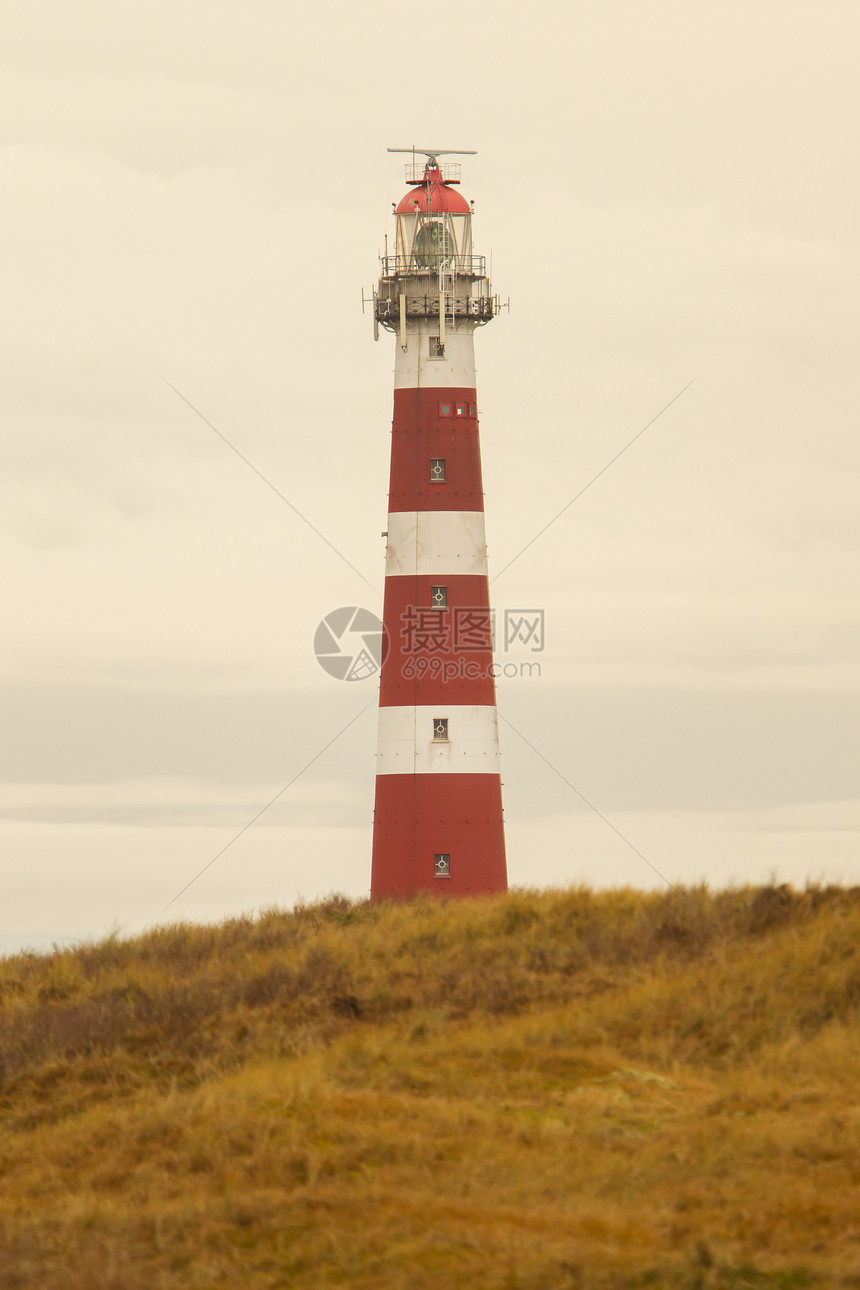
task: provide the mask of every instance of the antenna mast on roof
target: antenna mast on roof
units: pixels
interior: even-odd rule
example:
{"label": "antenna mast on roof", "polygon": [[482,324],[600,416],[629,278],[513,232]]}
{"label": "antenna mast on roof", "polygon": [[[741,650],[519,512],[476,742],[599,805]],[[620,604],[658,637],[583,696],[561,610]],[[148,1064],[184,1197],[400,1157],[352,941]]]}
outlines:
{"label": "antenna mast on roof", "polygon": [[388,153],[411,153],[414,157],[417,152],[428,157],[428,165],[432,168],[438,168],[438,157],[444,155],[476,155],[476,150],[436,149],[428,149],[412,147],[410,148],[387,148]]}

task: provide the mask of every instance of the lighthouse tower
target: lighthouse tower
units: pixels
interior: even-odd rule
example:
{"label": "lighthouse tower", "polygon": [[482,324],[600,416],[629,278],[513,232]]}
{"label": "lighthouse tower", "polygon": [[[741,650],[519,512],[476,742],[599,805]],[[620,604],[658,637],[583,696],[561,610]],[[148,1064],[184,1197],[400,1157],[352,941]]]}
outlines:
{"label": "lighthouse tower", "polygon": [[383,621],[387,632],[387,652],[381,671],[371,899],[406,898],[422,891],[442,895],[501,892],[507,889],[504,835],[474,357],[474,332],[497,313],[483,257],[472,253],[472,207],[458,191],[460,165],[439,160],[452,154],[441,150],[390,149],[413,153],[406,175],[410,188],[395,209],[395,254],[385,254],[374,302],[375,336],[381,326],[395,335],[394,401]]}

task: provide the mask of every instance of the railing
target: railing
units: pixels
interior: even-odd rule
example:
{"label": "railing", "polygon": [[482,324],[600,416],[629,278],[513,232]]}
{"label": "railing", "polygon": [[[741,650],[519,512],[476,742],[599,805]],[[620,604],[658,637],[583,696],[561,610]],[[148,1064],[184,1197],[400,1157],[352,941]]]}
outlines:
{"label": "railing", "polygon": [[[421,182],[424,178],[427,159],[423,155],[420,161],[416,155],[416,159],[405,164],[405,178],[407,183]],[[460,183],[461,173],[461,163],[438,162],[440,168],[443,183]]]}
{"label": "railing", "polygon": [[[494,317],[499,310],[500,304],[497,296],[475,297],[452,297],[446,294],[444,308],[447,319],[472,318],[482,322]],[[407,318],[421,317],[438,318],[440,305],[439,294],[402,296]],[[397,295],[390,298],[377,296],[374,300],[374,317],[385,326],[395,328],[401,316],[401,296]]]}
{"label": "railing", "polygon": [[460,276],[476,277],[486,277],[486,256],[449,255],[419,252],[416,256],[381,256],[382,278],[390,278],[408,275],[417,275],[438,274],[440,268]]}

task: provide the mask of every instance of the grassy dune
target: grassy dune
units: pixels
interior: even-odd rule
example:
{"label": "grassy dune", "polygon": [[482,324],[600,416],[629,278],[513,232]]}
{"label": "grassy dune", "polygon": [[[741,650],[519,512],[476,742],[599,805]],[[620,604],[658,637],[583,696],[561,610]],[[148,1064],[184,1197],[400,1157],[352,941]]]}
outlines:
{"label": "grassy dune", "polygon": [[571,890],[470,901],[375,907],[341,900],[209,928],[175,925],[131,941],[112,939],[65,953],[0,959],[0,1286],[57,1290],[148,1290],[349,1286],[363,1288],[485,1287],[489,1290],[599,1290],[611,1287],[860,1287],[860,890],[770,888],[657,894]]}

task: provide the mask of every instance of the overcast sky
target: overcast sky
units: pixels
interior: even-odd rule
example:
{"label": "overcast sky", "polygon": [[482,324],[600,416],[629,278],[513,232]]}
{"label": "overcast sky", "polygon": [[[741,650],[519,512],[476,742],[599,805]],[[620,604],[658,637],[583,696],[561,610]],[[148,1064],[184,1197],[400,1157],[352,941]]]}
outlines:
{"label": "overcast sky", "polygon": [[[463,194],[476,201],[475,240],[511,310],[476,336],[491,578],[692,380],[696,380],[492,586],[496,609],[545,609],[546,649],[515,648],[499,660],[542,670],[499,682],[510,879],[515,885],[860,880],[858,299],[860,8],[852,1],[463,3],[454,7],[169,0],[87,3],[5,0],[0,57],[0,236],[3,248],[0,525],[3,615],[0,660],[0,952],[138,930],[161,917],[200,920],[369,887],[377,682],[337,683],[318,667],[311,644],[319,618],[341,604],[381,609],[393,355],[390,335],[375,344],[360,294],[373,286],[392,204],[405,193],[402,162],[387,146],[477,148],[463,163]],[[173,899],[331,740],[336,740],[177,900]],[[343,560],[285,504],[284,497],[344,555]],[[254,474],[203,417],[264,475]]]}

